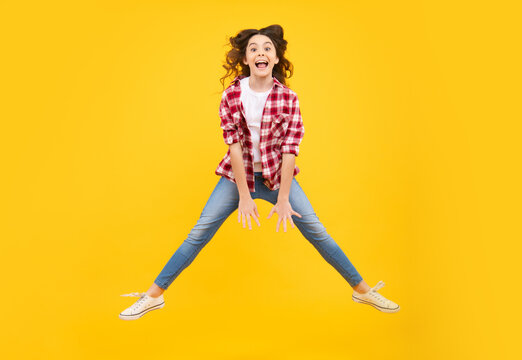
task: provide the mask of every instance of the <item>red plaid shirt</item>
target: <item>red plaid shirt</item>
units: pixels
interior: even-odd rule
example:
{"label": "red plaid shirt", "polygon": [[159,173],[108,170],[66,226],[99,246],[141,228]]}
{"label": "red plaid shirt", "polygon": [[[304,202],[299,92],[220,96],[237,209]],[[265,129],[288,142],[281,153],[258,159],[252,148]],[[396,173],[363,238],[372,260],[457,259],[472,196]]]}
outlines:
{"label": "red plaid shirt", "polygon": [[[298,157],[300,143],[304,134],[304,128],[301,116],[297,94],[273,77],[274,85],[268,96],[263,112],[261,123],[260,142],[260,151],[264,184],[271,190],[280,189],[282,157],[282,153],[291,153]],[[246,75],[238,75],[223,93],[219,111],[224,140],[227,145],[238,142],[241,144],[247,183],[250,192],[255,192],[253,153],[253,145],[250,132],[245,118],[243,105],[240,99],[241,90],[240,81]],[[215,170],[216,175],[224,176],[236,184],[231,163],[230,148]],[[293,177],[301,171],[295,165]]]}

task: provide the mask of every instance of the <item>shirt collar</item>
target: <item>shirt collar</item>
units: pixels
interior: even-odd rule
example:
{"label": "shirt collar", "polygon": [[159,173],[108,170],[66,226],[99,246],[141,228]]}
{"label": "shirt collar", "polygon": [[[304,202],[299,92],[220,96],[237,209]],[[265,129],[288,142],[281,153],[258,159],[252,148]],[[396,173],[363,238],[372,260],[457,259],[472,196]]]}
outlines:
{"label": "shirt collar", "polygon": [[[232,82],[232,84],[239,85],[239,81],[244,78],[248,76],[245,75],[237,75]],[[272,77],[274,82],[274,86],[284,87],[284,86],[276,77]]]}

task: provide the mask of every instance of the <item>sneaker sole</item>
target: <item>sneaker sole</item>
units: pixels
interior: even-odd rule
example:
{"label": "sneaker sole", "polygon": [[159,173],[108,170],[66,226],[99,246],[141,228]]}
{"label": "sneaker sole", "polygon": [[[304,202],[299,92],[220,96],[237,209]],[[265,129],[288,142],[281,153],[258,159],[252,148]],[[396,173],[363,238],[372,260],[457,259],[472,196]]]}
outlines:
{"label": "sneaker sole", "polygon": [[151,311],[163,308],[165,304],[165,302],[162,303],[157,305],[156,305],[145,310],[137,314],[131,315],[124,315],[120,313],[119,318],[123,320],[134,320],[139,318],[146,314],[146,313]]}
{"label": "sneaker sole", "polygon": [[388,313],[394,313],[399,311],[400,310],[400,306],[396,306],[398,307],[393,309],[385,308],[381,307],[371,302],[366,301],[355,297],[355,296],[352,295],[352,300],[358,303],[360,303],[370,305],[376,308],[377,310]]}

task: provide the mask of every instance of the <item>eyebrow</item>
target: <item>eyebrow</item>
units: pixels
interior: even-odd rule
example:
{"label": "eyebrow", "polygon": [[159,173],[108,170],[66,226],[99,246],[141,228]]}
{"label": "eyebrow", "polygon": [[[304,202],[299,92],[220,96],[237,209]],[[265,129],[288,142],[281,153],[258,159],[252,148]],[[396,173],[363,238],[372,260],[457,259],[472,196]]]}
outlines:
{"label": "eyebrow", "polygon": [[[268,41],[263,44],[263,45],[269,43],[267,44],[272,44],[272,43]],[[256,43],[251,43],[247,46],[253,45],[256,45]]]}

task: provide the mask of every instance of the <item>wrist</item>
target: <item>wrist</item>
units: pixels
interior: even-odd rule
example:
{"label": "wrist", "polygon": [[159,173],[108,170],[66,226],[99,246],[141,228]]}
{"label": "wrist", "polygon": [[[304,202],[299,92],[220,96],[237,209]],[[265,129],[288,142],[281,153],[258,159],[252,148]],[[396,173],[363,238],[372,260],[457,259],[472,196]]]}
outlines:
{"label": "wrist", "polygon": [[247,199],[251,198],[250,192],[247,192],[243,193],[239,193],[240,200]]}
{"label": "wrist", "polygon": [[288,195],[279,195],[277,199],[277,202],[289,201],[289,199]]}

